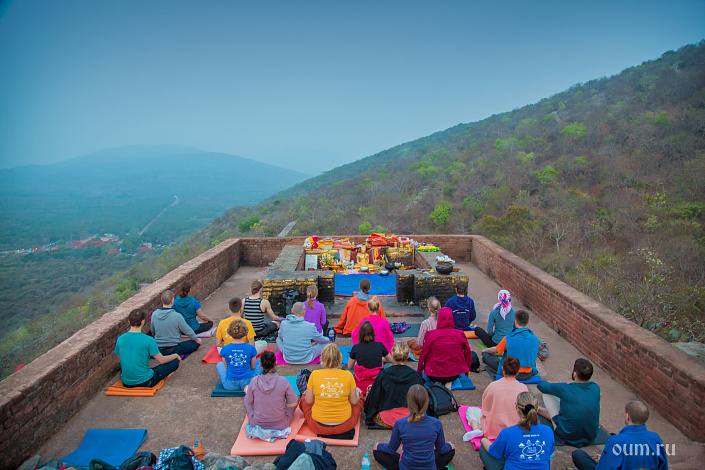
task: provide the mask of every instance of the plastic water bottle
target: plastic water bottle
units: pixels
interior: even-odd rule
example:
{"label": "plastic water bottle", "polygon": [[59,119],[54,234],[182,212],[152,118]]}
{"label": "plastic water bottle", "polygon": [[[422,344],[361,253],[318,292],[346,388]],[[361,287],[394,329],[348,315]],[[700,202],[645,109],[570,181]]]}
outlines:
{"label": "plastic water bottle", "polygon": [[364,456],[361,461],[361,470],[370,470],[370,466],[371,466],[369,458],[368,453],[365,453]]}
{"label": "plastic water bottle", "polygon": [[331,343],[335,341],[335,331],[333,327],[331,327],[330,329],[329,327],[328,337]]}

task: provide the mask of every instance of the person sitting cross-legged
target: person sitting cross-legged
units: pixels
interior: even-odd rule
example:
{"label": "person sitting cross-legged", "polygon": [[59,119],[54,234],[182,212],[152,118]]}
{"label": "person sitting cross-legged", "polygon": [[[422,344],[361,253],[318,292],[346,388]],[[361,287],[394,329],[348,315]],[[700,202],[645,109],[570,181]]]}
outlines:
{"label": "person sitting cross-legged", "polygon": [[[363,320],[370,316],[370,312],[368,306],[368,302],[371,297],[369,293],[371,288],[371,284],[368,278],[363,278],[359,284],[360,292],[356,292],[347,303],[337,324],[334,328],[337,333],[341,335],[351,335]],[[383,319],[386,318],[383,308],[380,306],[378,315]]]}
{"label": "person sitting cross-legged", "polygon": [[[181,355],[185,355],[195,352],[201,345],[202,341],[187,324],[183,316],[173,309],[174,299],[174,294],[169,290],[163,292],[161,297],[162,307],[154,311],[151,316],[150,330],[158,345],[161,353],[165,355],[175,353]],[[180,341],[182,334],[187,336],[191,339],[182,342]]]}
{"label": "person sitting cross-legged", "polygon": [[[126,388],[142,387],[152,387],[178,369],[181,359],[178,354],[172,354],[165,356],[161,353],[154,338],[141,332],[145,322],[146,315],[140,308],[130,311],[128,318],[130,328],[128,332],[123,334],[117,338],[114,353],[119,355],[121,371],[121,381]],[[149,363],[150,356],[156,359],[160,364],[150,370]]]}
{"label": "person sitting cross-legged", "polygon": [[427,308],[429,313],[429,317],[422,321],[419,332],[418,337],[407,340],[409,348],[417,360],[421,353],[425,337],[428,332],[436,329],[439,311],[441,307],[440,302],[436,297],[431,297],[427,299]]}
{"label": "person sitting cross-legged", "polygon": [[233,319],[228,327],[227,331],[234,341],[226,345],[221,349],[220,354],[223,361],[216,364],[216,369],[221,381],[222,386],[227,390],[233,391],[238,390],[244,390],[254,376],[259,375],[262,371],[262,367],[256,362],[257,351],[255,347],[245,342],[245,339],[248,333],[248,326],[240,319]]}
{"label": "person sitting cross-legged", "polygon": [[[179,288],[179,296],[175,298],[173,308],[184,317],[185,321],[194,331],[197,334],[210,330],[213,326],[213,320],[203,313],[200,303],[194,297],[189,295],[191,284],[187,281],[183,281]],[[204,322],[200,324],[197,318],[201,318]]]}
{"label": "person sitting cross-legged", "polygon": [[499,302],[495,304],[488,318],[487,331],[477,326],[474,331],[475,335],[488,347],[497,346],[504,337],[511,332],[515,325],[515,310],[512,308],[510,291],[504,290],[499,290],[498,297]]}
{"label": "person sitting cross-legged", "polygon": [[[486,366],[486,370],[493,375],[502,370],[502,363],[506,357],[510,356],[515,357],[520,360],[520,368],[516,378],[521,381],[527,380],[538,373],[535,366],[539,348],[539,340],[528,327],[529,319],[529,313],[523,309],[516,312],[515,319],[516,327],[506,336],[500,342],[497,346],[482,350],[482,359]],[[496,353],[503,354],[501,359],[496,356]]]}
{"label": "person sitting cross-legged", "polygon": [[[442,425],[439,419],[426,415],[429,402],[429,394],[422,385],[414,385],[408,389],[406,397],[410,415],[395,421],[389,443],[376,443],[373,448],[373,454],[376,461],[385,468],[390,470],[403,469],[445,469],[455,456],[455,450],[451,442],[446,442]],[[404,452],[400,455],[397,451],[401,444]]]}
{"label": "person sitting cross-legged", "polygon": [[374,380],[365,398],[364,412],[366,417],[364,422],[369,426],[376,426],[391,429],[399,418],[408,416],[409,412],[406,400],[407,392],[412,385],[423,385],[423,380],[415,370],[407,365],[409,350],[408,344],[397,340],[392,349],[393,364],[389,367],[382,369]]}
{"label": "person sitting cross-legged", "polygon": [[[370,322],[374,329],[375,340],[383,344],[388,351],[390,351],[394,344],[394,339],[390,324],[386,319],[379,316],[379,312],[381,308],[379,300],[377,296],[372,296],[367,303],[370,315],[363,320]],[[353,331],[351,336],[354,344],[358,343],[359,326]]]}
{"label": "person sitting cross-legged", "polygon": [[276,342],[279,349],[285,361],[290,364],[308,364],[320,356],[323,349],[329,343],[329,339],[325,337],[317,330],[315,325],[305,320],[304,316],[305,311],[303,302],[296,302],[292,307],[292,313],[288,315],[281,325]]}
{"label": "person sitting cross-legged", "polygon": [[307,287],[307,299],[305,303],[305,311],[304,318],[315,325],[318,332],[323,334],[324,336],[328,336],[329,322],[326,317],[326,313],[325,306],[317,300],[318,290],[317,286],[312,284]]}
{"label": "person sitting cross-legged", "polygon": [[483,393],[481,409],[477,407],[469,407],[466,414],[469,423],[473,429],[464,435],[463,440],[468,441],[476,437],[486,436],[490,441],[494,441],[503,429],[518,424],[519,420],[516,410],[516,398],[520,393],[528,392],[527,386],[516,379],[520,364],[518,359],[510,356],[503,363],[503,369],[504,377],[489,384]]}
{"label": "person sitting cross-legged", "polygon": [[232,315],[220,322],[216,331],[216,345],[219,353],[223,346],[233,342],[233,338],[227,332],[227,328],[234,319],[241,319],[248,327],[248,334],[246,337],[246,342],[255,347],[257,351],[258,355],[267,349],[267,342],[262,340],[255,341],[255,332],[251,322],[249,320],[242,318],[243,312],[243,301],[238,297],[232,297],[229,302],[229,309]]}
{"label": "person sitting cross-legged", "polygon": [[472,325],[476,317],[476,312],[473,299],[468,296],[468,283],[459,279],[455,284],[456,295],[447,300],[444,306],[451,309],[453,314],[454,327],[459,330],[464,331],[470,331],[474,329]]}
{"label": "person sitting cross-legged", "polygon": [[335,343],[327,344],[321,354],[321,361],[322,369],[313,370],[308,378],[307,387],[299,405],[304,415],[305,422],[314,433],[332,438],[349,439],[354,438],[354,429],[358,422],[364,403],[360,391],[356,386],[353,375],[349,371],[340,369],[343,354]]}
{"label": "person sitting cross-legged", "polygon": [[625,426],[619,433],[609,438],[603,449],[601,456],[597,462],[581,449],[574,450],[572,454],[572,462],[578,470],[604,470],[608,469],[629,470],[636,469],[659,470],[668,470],[667,454],[663,442],[658,434],[647,430],[645,425],[649,417],[649,409],[644,403],[637,399],[628,401],[625,407]]}
{"label": "person sitting cross-legged", "polygon": [[[250,321],[254,329],[257,338],[265,338],[279,329],[282,318],[274,314],[269,300],[263,298],[262,290],[263,286],[262,281],[256,280],[251,283],[251,295],[244,299],[243,318]],[[269,322],[265,320],[265,312],[270,320]]]}
{"label": "person sitting cross-legged", "polygon": [[[564,443],[578,448],[592,444],[597,436],[599,428],[600,406],[600,386],[590,380],[593,373],[593,365],[586,359],[580,358],[575,361],[572,373],[573,383],[551,383],[544,381],[538,384],[538,390],[542,392],[545,408],[539,408],[539,414],[545,419],[552,420],[555,425],[555,437]],[[549,420],[546,424],[553,424]]]}
{"label": "person sitting cross-legged", "polygon": [[356,381],[357,387],[361,390],[364,397],[368,388],[382,369],[384,363],[389,363],[393,362],[392,358],[385,345],[376,340],[376,333],[372,323],[368,320],[364,320],[356,331],[358,331],[360,343],[354,344],[349,354],[349,358],[347,368],[352,371]]}

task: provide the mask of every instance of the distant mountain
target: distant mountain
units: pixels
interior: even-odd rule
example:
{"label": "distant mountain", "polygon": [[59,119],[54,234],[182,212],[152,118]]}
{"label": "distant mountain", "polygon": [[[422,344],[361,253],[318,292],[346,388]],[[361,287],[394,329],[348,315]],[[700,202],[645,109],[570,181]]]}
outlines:
{"label": "distant mountain", "polygon": [[0,170],[0,248],[5,249],[47,242],[57,238],[78,237],[89,232],[110,231],[119,233],[144,226],[178,195],[179,203],[173,210],[165,212],[165,221],[171,223],[169,230],[156,224],[149,231],[161,234],[161,240],[166,241],[200,227],[233,205],[250,205],[306,179],[307,175],[234,155],[201,151],[192,147],[166,146],[136,146],[101,150],[93,153],[51,165],[32,165]]}

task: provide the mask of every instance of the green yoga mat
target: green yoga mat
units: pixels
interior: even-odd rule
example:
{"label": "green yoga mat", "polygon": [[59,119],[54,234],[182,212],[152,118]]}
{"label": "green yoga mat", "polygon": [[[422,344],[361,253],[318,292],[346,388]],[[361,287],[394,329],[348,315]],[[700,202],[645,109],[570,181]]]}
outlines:
{"label": "green yoga mat", "polygon": [[[473,340],[472,340],[474,344],[478,346],[481,350],[486,349],[487,349],[487,346],[479,339],[475,339]],[[498,353],[497,352],[496,356],[500,357],[503,355]]]}

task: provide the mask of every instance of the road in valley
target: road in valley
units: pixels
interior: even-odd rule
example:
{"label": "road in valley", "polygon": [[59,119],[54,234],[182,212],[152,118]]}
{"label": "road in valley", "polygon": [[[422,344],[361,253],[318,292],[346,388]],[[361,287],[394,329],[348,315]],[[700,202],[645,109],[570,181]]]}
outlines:
{"label": "road in valley", "polygon": [[174,195],[175,200],[171,205],[166,207],[153,219],[139,232],[140,237],[159,217],[170,207],[172,207],[178,204],[179,200],[178,196]]}

